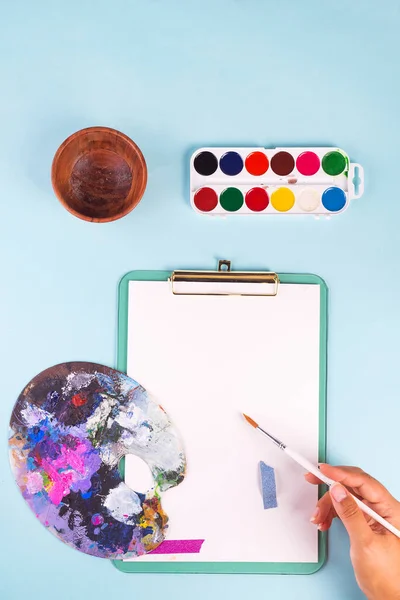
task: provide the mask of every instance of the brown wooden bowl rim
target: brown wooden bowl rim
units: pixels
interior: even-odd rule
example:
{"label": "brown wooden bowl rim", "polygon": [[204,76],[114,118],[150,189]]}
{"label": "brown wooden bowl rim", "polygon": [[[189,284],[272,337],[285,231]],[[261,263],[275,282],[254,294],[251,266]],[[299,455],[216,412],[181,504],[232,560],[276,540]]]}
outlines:
{"label": "brown wooden bowl rim", "polygon": [[[89,222],[103,223],[115,221],[129,214],[140,202],[146,189],[148,176],[147,171],[147,165],[144,157],[140,149],[134,141],[127,135],[115,129],[103,126],[93,126],[79,130],[68,137],[64,140],[57,150],[52,161],[51,175],[52,187],[58,199],[65,209],[76,217]],[[57,173],[58,165],[61,156],[66,147],[77,138],[89,132],[94,132],[94,131],[102,133],[105,132],[113,134],[123,139],[127,144],[133,148],[140,161],[144,176],[141,191],[136,197],[136,201],[123,210],[111,217],[103,218],[91,218],[73,209],[64,199],[59,189],[57,181]]]}

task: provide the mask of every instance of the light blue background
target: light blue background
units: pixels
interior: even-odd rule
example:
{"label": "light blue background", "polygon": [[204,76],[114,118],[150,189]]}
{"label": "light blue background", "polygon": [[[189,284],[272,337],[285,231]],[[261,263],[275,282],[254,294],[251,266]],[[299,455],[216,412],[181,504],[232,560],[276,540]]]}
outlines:
{"label": "light blue background", "polygon": [[[325,277],[330,289],[328,456],[332,462],[357,464],[376,475],[400,498],[398,467],[398,426],[399,416],[398,359],[400,280],[398,161],[400,54],[399,50],[400,10],[399,0],[335,0],[197,0],[0,0],[0,195],[1,292],[0,303],[2,397],[0,407],[2,437],[0,488],[1,597],[8,600],[25,598],[58,600],[163,597],[177,600],[226,597],[238,598],[360,599],[348,558],[348,541],[339,523],[332,528],[327,566],[314,576],[199,576],[123,575],[106,562],[71,551],[43,529],[26,507],[12,479],[6,449],[7,424],[13,404],[24,385],[42,369],[65,360],[88,360],[115,366],[117,282],[131,269],[213,268],[218,258],[230,258],[236,268],[269,268],[284,272],[313,272]],[[209,219],[194,214],[188,202],[188,155],[196,146],[217,145],[339,145],[366,168],[366,194],[345,213],[328,221],[294,217]],[[142,149],[148,163],[149,183],[143,202],[127,218],[111,224],[95,225],[71,217],[56,200],[50,184],[50,165],[58,145],[70,134],[83,127],[100,124],[115,127],[132,137]]]}

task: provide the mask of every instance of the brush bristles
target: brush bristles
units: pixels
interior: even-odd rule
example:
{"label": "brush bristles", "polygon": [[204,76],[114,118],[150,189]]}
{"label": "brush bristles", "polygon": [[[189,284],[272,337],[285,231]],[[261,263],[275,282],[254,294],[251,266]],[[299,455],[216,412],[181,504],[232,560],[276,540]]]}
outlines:
{"label": "brush bristles", "polygon": [[258,424],[252,419],[250,417],[243,413],[243,415],[246,420],[249,424],[255,428],[258,428]]}

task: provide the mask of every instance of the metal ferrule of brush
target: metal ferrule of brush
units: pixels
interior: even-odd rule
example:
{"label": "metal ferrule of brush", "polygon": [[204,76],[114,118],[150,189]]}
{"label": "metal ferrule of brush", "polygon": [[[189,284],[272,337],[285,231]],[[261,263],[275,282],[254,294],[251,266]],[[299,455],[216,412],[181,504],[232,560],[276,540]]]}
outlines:
{"label": "metal ferrule of brush", "polygon": [[260,427],[258,425],[258,429],[264,434],[272,441],[282,450],[285,450],[286,446],[285,444],[270,434]]}

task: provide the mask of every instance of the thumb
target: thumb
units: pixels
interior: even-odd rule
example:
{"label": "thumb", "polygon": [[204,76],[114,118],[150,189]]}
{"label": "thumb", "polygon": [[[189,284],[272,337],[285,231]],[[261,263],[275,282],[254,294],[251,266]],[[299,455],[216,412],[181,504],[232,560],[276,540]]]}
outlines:
{"label": "thumb", "polygon": [[351,543],[365,543],[373,535],[371,530],[365,519],[363,513],[356,503],[351,495],[345,487],[337,483],[330,488],[330,494],[332,502],[337,514],[342,521],[349,535]]}

